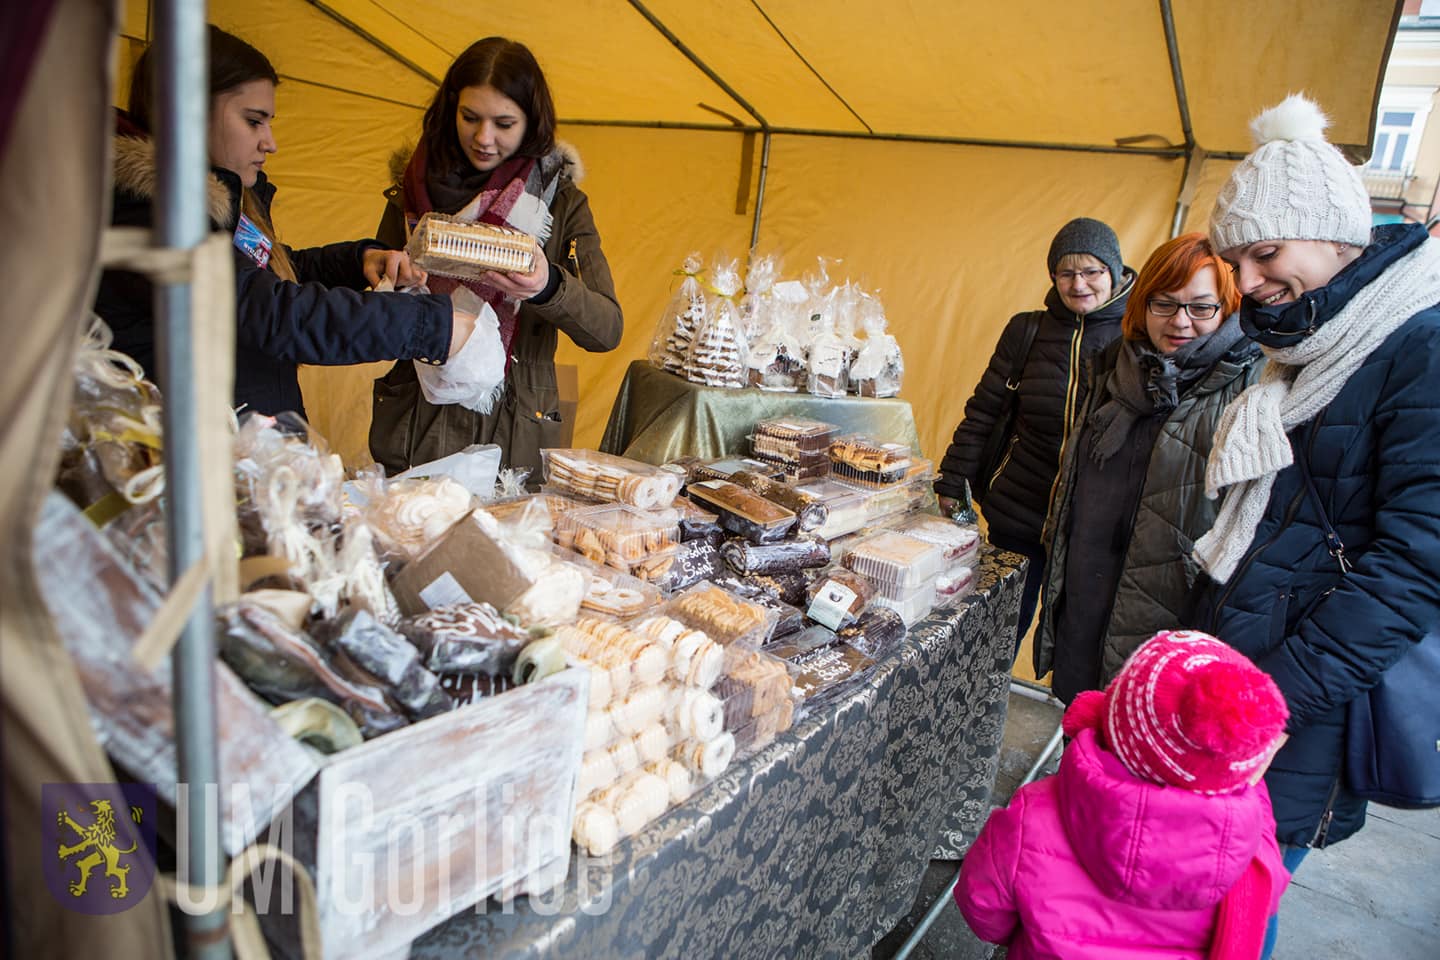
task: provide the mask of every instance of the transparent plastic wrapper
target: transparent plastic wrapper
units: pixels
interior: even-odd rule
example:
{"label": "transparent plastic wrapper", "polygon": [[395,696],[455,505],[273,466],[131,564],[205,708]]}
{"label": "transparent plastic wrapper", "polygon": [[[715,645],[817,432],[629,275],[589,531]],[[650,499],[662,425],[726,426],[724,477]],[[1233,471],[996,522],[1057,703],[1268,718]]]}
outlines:
{"label": "transparent plastic wrapper", "polygon": [[797,518],[794,512],[732,482],[721,480],[707,480],[690,483],[686,495],[706,509],[716,513],[721,526],[728,531],[757,543],[773,542],[783,538],[796,523]]}
{"label": "transparent plastic wrapper", "polygon": [[792,727],[798,715],[798,696],[793,700],[786,700],[773,710],[757,718],[733,732],[736,744],[737,755],[743,756],[763,748],[773,742],[778,735],[787,731]]}
{"label": "transparent plastic wrapper", "polygon": [[726,646],[735,645],[758,647],[768,639],[775,620],[774,611],[754,601],[743,599],[709,582],[702,582],[677,595],[662,609],[663,613],[692,627],[703,631],[713,640]]}
{"label": "transparent plastic wrapper", "polygon": [[470,512],[474,503],[473,494],[461,483],[445,476],[436,479],[376,480],[361,485],[368,497],[359,512],[373,532],[382,557],[407,562],[422,554],[437,542],[452,525]]}
{"label": "transparent plastic wrapper", "polygon": [[457,216],[428,212],[422,215],[412,232],[406,249],[411,261],[430,273],[462,280],[478,280],[487,272],[531,273],[534,269],[537,238],[514,229],[461,219]]}
{"label": "transparent plastic wrapper", "polygon": [[499,475],[502,450],[497,444],[473,444],[451,455],[426,463],[417,465],[391,478],[396,480],[449,478],[459,483],[474,496],[487,501],[494,496],[497,479]]}
{"label": "transparent plastic wrapper", "polygon": [[808,458],[815,460],[828,460],[829,445],[839,431],[835,425],[811,419],[795,417],[781,417],[762,420],[756,423],[751,436],[752,450],[756,456],[764,456],[786,461],[804,462]]}
{"label": "transparent plastic wrapper", "polygon": [[718,546],[724,538],[724,532],[719,523],[717,515],[702,508],[687,498],[679,498],[674,502],[680,512],[679,523],[679,535],[682,542],[704,540]]}
{"label": "transparent plastic wrapper", "polygon": [[715,265],[711,273],[711,286],[716,295],[708,302],[708,315],[698,327],[689,348],[683,370],[686,380],[708,386],[732,388],[745,386],[746,345],[741,329],[735,298],[741,289],[737,261]]}
{"label": "transparent plastic wrapper", "polygon": [[740,328],[746,342],[752,342],[770,323],[771,290],[777,278],[779,267],[775,256],[767,255],[752,258],[745,273],[744,293],[738,304]]}
{"label": "transparent plastic wrapper", "polygon": [[352,672],[347,675],[326,651],[306,634],[289,627],[280,617],[258,604],[243,599],[217,609],[220,656],[254,691],[274,704],[317,696],[341,706],[367,739],[406,726],[408,720],[369,676]]}
{"label": "transparent plastic wrapper", "polygon": [[940,547],[893,531],[883,531],[866,538],[850,548],[843,561],[846,567],[862,574],[875,583],[878,591],[887,586],[905,591],[913,590],[934,581],[943,568],[943,556]]}
{"label": "transparent plastic wrapper", "polygon": [[803,629],[805,622],[803,611],[782,599],[782,594],[802,598],[805,582],[794,575],[761,575],[739,576],[728,572],[712,580],[713,585],[756,606],[769,611],[772,623],[765,640],[777,637]]}
{"label": "transparent plastic wrapper", "polygon": [[827,509],[827,518],[824,524],[810,531],[813,535],[829,541],[854,533],[864,528],[873,519],[868,507],[868,492],[828,479],[804,481],[797,488],[824,503]]}
{"label": "transparent plastic wrapper", "polygon": [[541,449],[541,455],[545,465],[547,483],[561,492],[611,502],[618,502],[648,510],[670,506],[681,488],[681,478],[673,472],[622,457],[584,449]]}
{"label": "transparent plastic wrapper", "polygon": [[662,598],[660,591],[653,585],[607,565],[594,563],[582,556],[570,561],[580,567],[589,578],[585,596],[581,604],[581,611],[624,619],[634,617],[661,604]]}
{"label": "transparent plastic wrapper", "polygon": [[811,304],[819,318],[814,327],[814,335],[809,347],[807,389],[813,395],[830,398],[844,397],[848,390],[849,367],[852,354],[850,339],[837,333],[835,325],[836,291],[831,292],[824,297],[819,305]]}
{"label": "transparent plastic wrapper", "polygon": [[849,688],[869,678],[877,666],[877,661],[849,644],[837,639],[830,643],[813,645],[806,649],[797,646],[777,645],[766,649],[784,660],[790,667],[791,682],[801,698],[809,704],[816,705],[832,700]]}
{"label": "transparent plastic wrapper", "polygon": [[945,518],[927,514],[918,514],[902,518],[891,526],[892,530],[941,547],[945,570],[970,566],[978,551],[980,536],[978,527],[954,522]]}
{"label": "transparent plastic wrapper", "polygon": [[735,739],[728,731],[709,741],[689,740],[680,741],[672,747],[670,758],[686,767],[698,779],[708,781],[721,776],[735,757],[736,749]]}
{"label": "transparent plastic wrapper", "polygon": [[[508,499],[492,501],[484,504],[483,510],[502,524],[514,523],[524,515],[530,513],[524,522],[543,526],[553,534],[555,527],[573,510],[594,506],[563,495],[542,492],[534,494],[524,494]],[[548,523],[539,519],[542,515],[539,511],[543,511],[543,517],[548,517]]]}
{"label": "transparent plastic wrapper", "polygon": [[[933,478],[929,469],[930,461],[921,458],[912,464],[911,476],[899,483],[876,487],[853,484],[854,489],[865,491],[864,504],[868,525],[888,523],[898,515],[921,510],[931,503],[933,498]],[[842,481],[848,485],[852,485],[851,481]]]}
{"label": "transparent plastic wrapper", "polygon": [[741,575],[793,573],[803,569],[822,567],[830,562],[830,551],[824,542],[817,539],[803,538],[766,544],[757,544],[737,538],[725,542],[721,548],[721,554],[730,566]]}
{"label": "transparent plastic wrapper", "polygon": [[859,305],[860,325],[866,335],[849,371],[849,387],[860,397],[893,397],[900,393],[904,367],[901,349],[895,337],[888,333],[883,307],[877,298],[862,294]]}
{"label": "transparent plastic wrapper", "polygon": [[832,464],[832,472],[838,479],[867,486],[879,486],[900,483],[906,479],[912,464],[911,448],[906,444],[876,441],[860,434],[850,434],[832,440],[829,453]]}
{"label": "transparent plastic wrapper", "polygon": [[868,656],[878,661],[898,646],[907,635],[907,626],[898,613],[883,606],[867,607],[856,622],[837,631],[838,638]]}
{"label": "transparent plastic wrapper", "polygon": [[936,581],[936,605],[941,606],[952,606],[974,591],[976,580],[975,570],[969,566],[958,566],[946,570]]}
{"label": "transparent plastic wrapper", "polygon": [[563,626],[557,629],[556,636],[568,653],[582,660],[610,671],[612,683],[612,697],[623,698],[635,687],[658,684],[666,673],[669,665],[668,651],[651,638],[638,634],[615,622],[582,615],[573,626]]}
{"label": "transparent plastic wrapper", "polygon": [[573,550],[593,563],[611,566],[648,582],[661,581],[673,565],[678,545],[678,511],[671,509],[656,511],[640,511],[621,505],[603,505],[572,511],[558,523],[554,532],[556,542],[562,547]]}
{"label": "transparent plastic wrapper", "polygon": [[792,699],[792,679],[784,661],[758,649],[732,646],[726,648],[726,660],[725,671],[712,692],[723,702],[727,730],[732,731],[774,710]]}
{"label": "transparent plastic wrapper", "polygon": [[687,257],[678,273],[684,277],[679,289],[669,303],[657,324],[655,333],[648,355],[651,364],[668,372],[682,375],[691,344],[698,330],[708,318],[708,304],[699,280],[702,263],[701,255],[695,251]]}
{"label": "transparent plastic wrapper", "polygon": [[902,592],[891,593],[882,590],[871,602],[873,606],[888,608],[899,614],[907,628],[915,624],[935,607],[937,598],[936,584],[933,580],[913,589]]}
{"label": "transparent plastic wrapper", "polygon": [[[801,609],[806,605],[807,590],[821,573],[821,568],[816,567],[787,572],[739,575],[732,571],[714,581],[719,585],[728,586],[733,580],[740,595],[748,597],[764,594],[777,600],[784,604]],[[777,622],[775,632],[781,632],[784,624]]]}
{"label": "transparent plastic wrapper", "polygon": [[450,295],[455,309],[475,317],[472,331],[459,350],[440,365],[412,360],[420,387],[427,401],[436,405],[454,404],[482,414],[489,414],[503,394],[506,365],[506,354],[499,330],[499,319],[492,306],[482,300],[468,287],[458,285]]}
{"label": "transparent plastic wrapper", "polygon": [[484,673],[496,677],[510,673],[520,653],[532,640],[529,632],[504,617],[488,603],[469,603],[438,607],[425,613],[403,619],[399,625],[400,632],[424,655],[426,667],[437,673],[454,674]]}
{"label": "transparent plastic wrapper", "polygon": [[316,535],[326,535],[341,525],[342,509],[343,463],[301,419],[289,413],[276,417],[253,414],[241,420],[234,443],[237,512],[246,556],[268,552],[285,558],[303,571],[309,567],[317,548]]}
{"label": "transparent plastic wrapper", "polygon": [[875,593],[874,585],[865,577],[841,566],[835,566],[828,569],[808,590],[807,616],[812,620],[832,630],[838,630],[856,621],[864,611]]}
{"label": "transparent plastic wrapper", "polygon": [[151,502],[162,493],[164,484],[161,429],[161,398],[157,386],[144,379],[140,365],[123,353],[110,349],[113,334],[97,316],[93,321],[75,356],[73,367],[75,379],[70,410],[61,442],[62,452],[57,484],[81,509],[90,509],[114,494],[119,499],[110,512],[118,512],[128,505]]}
{"label": "transparent plastic wrapper", "polygon": [[676,742],[687,739],[698,742],[709,742],[721,736],[724,731],[724,702],[708,690],[693,688],[681,690],[671,703],[665,721],[675,733]]}
{"label": "transparent plastic wrapper", "polygon": [[632,622],[629,626],[635,633],[652,639],[668,652],[669,660],[667,675],[674,682],[688,687],[707,689],[713,686],[723,669],[723,649],[702,630],[693,628],[681,621],[662,614],[655,614]]}
{"label": "transparent plastic wrapper", "polygon": [[707,540],[694,540],[680,544],[676,549],[669,567],[654,583],[658,588],[667,593],[674,593],[705,580],[712,580],[722,574],[725,568],[717,545]]}
{"label": "transparent plastic wrapper", "polygon": [[360,670],[372,677],[391,699],[402,706],[413,719],[423,719],[452,709],[451,698],[441,688],[438,678],[422,664],[419,652],[406,638],[382,624],[368,610],[351,608],[334,620],[317,625],[316,634],[324,639],[339,663],[346,658]]}
{"label": "transparent plastic wrapper", "polygon": [[730,481],[794,512],[797,518],[796,528],[801,531],[811,531],[823,526],[828,518],[828,508],[824,501],[789,484],[771,479],[764,475],[745,470],[731,474]]}
{"label": "transparent plastic wrapper", "polygon": [[691,483],[707,480],[729,480],[736,472],[752,472],[773,480],[778,480],[783,476],[782,472],[769,463],[754,459],[739,457],[726,457],[696,462],[691,468],[689,474]]}

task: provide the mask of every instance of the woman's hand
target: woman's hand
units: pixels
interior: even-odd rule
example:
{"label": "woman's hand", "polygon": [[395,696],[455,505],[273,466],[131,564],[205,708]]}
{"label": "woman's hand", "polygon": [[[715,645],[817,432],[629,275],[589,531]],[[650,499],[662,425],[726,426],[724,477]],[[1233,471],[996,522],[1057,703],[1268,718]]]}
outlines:
{"label": "woman's hand", "polygon": [[542,292],[548,283],[549,275],[549,263],[543,251],[537,243],[535,247],[535,261],[533,270],[529,273],[501,272],[492,271],[484,273],[479,277],[480,281],[517,300],[527,300]]}
{"label": "woman's hand", "polygon": [[476,320],[475,315],[457,308],[453,308],[452,315],[452,336],[446,362],[454,358],[462,349],[473,331]]}
{"label": "woman's hand", "polygon": [[369,248],[363,253],[363,271],[372,288],[378,286],[382,280],[389,279],[396,290],[424,284],[428,278],[428,273],[411,262],[407,254],[403,251]]}

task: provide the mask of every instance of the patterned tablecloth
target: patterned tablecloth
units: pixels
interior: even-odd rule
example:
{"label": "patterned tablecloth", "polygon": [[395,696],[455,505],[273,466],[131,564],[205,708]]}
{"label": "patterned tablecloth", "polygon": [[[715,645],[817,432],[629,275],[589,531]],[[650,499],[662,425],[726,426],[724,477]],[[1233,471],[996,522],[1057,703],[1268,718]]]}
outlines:
{"label": "patterned tablecloth", "polygon": [[1009,553],[987,553],[980,564],[977,591],[954,610],[931,612],[863,684],[803,719],[769,746],[735,763],[718,779],[602,859],[575,858],[564,886],[548,896],[522,897],[502,907],[493,901],[447,920],[413,944],[411,957],[422,958],[768,958],[860,957],[910,909],[929,859],[957,859],[973,840],[988,812],[1006,715],[1011,645],[1018,613],[1022,559]]}

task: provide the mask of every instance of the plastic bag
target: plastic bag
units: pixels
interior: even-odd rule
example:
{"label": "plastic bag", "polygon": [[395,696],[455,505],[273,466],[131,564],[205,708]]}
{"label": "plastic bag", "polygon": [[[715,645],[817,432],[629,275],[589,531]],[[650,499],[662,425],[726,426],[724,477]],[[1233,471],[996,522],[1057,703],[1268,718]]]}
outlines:
{"label": "plastic bag", "polygon": [[454,307],[475,317],[474,327],[459,352],[451,356],[445,364],[437,365],[414,361],[418,380],[427,402],[438,405],[456,404],[482,414],[489,414],[503,392],[506,360],[504,348],[500,337],[498,318],[493,308],[467,287],[459,286],[450,294]]}
{"label": "plastic bag", "polygon": [[390,479],[395,480],[426,478],[430,479],[449,478],[455,480],[473,495],[483,499],[493,498],[496,494],[496,485],[500,470],[501,448],[493,444],[473,444],[454,454],[423,464],[417,465]]}
{"label": "plastic bag", "polygon": [[778,274],[778,265],[774,256],[752,258],[745,276],[745,291],[738,304],[738,312],[741,333],[747,342],[753,342],[770,324],[771,290]]}
{"label": "plastic bag", "polygon": [[866,335],[849,373],[849,387],[861,397],[891,397],[899,394],[904,370],[903,359],[898,341],[887,332],[884,310],[878,298],[863,294],[859,307],[861,326]]}
{"label": "plastic bag", "polygon": [[690,253],[677,273],[685,277],[680,288],[667,306],[658,323],[648,355],[651,364],[672,373],[682,373],[694,334],[707,318],[708,307],[699,279],[702,263],[699,251]]}
{"label": "plastic bag", "polygon": [[738,262],[733,260],[712,270],[712,287],[717,295],[708,303],[708,315],[696,331],[687,354],[683,370],[686,379],[709,386],[724,387],[739,387],[745,384],[746,344],[740,328],[739,312],[734,299],[740,289]]}

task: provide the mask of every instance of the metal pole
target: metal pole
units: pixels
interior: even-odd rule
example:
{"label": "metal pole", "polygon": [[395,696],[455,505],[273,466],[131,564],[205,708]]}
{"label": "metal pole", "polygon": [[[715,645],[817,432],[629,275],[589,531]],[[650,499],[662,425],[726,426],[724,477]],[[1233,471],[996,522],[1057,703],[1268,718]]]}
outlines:
{"label": "metal pole", "polygon": [[[155,244],[164,247],[194,250],[205,238],[208,225],[206,210],[208,79],[206,6],[203,0],[161,0],[157,5],[156,56],[157,123],[155,133],[158,189],[155,204]],[[180,796],[189,801],[178,806],[177,841],[190,869],[179,879],[200,887],[220,887],[226,866],[219,840],[220,800],[213,684],[215,659],[211,597],[207,586],[191,613],[172,655],[173,699]],[[169,573],[172,585],[204,554],[204,533],[198,448],[197,391],[193,360],[191,279],[155,284],[155,320],[158,331],[158,356],[165,396],[163,408]],[[225,909],[186,915],[186,954],[204,960],[227,960],[231,955]]]}
{"label": "metal pole", "polygon": [[752,234],[750,244],[750,250],[754,250],[758,243],[764,199],[771,144],[771,133],[767,131],[763,134],[761,162],[757,188],[756,204],[752,227]]}

